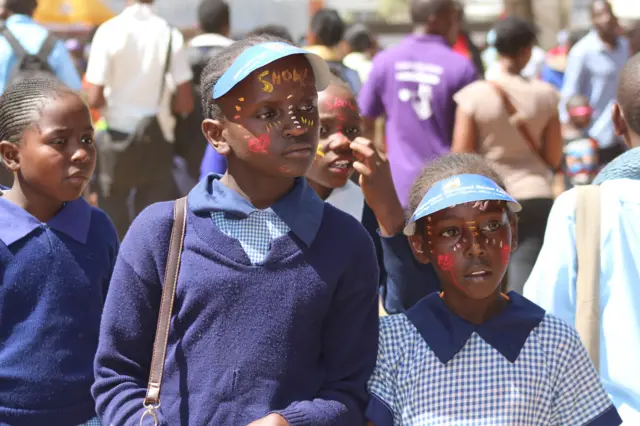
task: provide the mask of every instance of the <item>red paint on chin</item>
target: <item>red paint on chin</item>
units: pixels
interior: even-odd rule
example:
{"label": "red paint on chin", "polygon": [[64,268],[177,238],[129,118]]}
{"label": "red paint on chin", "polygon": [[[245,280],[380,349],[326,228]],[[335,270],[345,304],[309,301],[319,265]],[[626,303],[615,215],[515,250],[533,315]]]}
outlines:
{"label": "red paint on chin", "polygon": [[260,153],[265,154],[268,152],[267,150],[271,143],[270,135],[266,134],[262,134],[257,138],[250,138],[248,142],[248,147],[249,151],[256,153]]}

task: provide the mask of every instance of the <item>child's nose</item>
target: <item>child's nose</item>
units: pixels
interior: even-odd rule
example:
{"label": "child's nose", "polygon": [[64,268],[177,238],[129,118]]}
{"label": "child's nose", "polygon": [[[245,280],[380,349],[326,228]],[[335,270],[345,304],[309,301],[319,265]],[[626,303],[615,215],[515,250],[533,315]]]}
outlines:
{"label": "child's nose", "polygon": [[284,132],[284,136],[287,137],[296,137],[301,136],[308,132],[307,128],[303,126],[299,126],[293,125],[285,128]]}
{"label": "child's nose", "polygon": [[74,162],[81,163],[85,163],[90,161],[92,155],[89,151],[86,146],[82,146],[75,149],[72,154],[71,160]]}
{"label": "child's nose", "polygon": [[345,135],[341,132],[337,132],[331,136],[329,145],[329,149],[334,151],[342,149],[345,149],[350,146],[351,140]]}

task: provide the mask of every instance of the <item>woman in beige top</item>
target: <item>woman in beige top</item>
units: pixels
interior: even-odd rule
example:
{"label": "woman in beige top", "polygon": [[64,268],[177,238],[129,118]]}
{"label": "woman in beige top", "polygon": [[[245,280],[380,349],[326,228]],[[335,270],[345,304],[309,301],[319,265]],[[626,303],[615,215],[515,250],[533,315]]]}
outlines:
{"label": "woman in beige top", "polygon": [[[529,60],[536,41],[535,29],[526,21],[511,16],[495,25],[496,37],[495,46],[499,54],[500,72],[494,82],[478,81],[468,86],[453,96],[458,106],[452,148],[452,152],[478,152],[493,162],[496,170],[505,182],[508,190],[523,206],[519,224],[519,248],[512,258],[508,274],[508,284],[510,289],[521,292],[540,252],[547,220],[553,201],[551,182],[553,172],[560,165],[562,154],[561,127],[558,114],[559,93],[553,87],[545,82],[523,78],[519,74]],[[517,127],[509,112],[510,108],[500,94],[500,87],[525,125]]]}

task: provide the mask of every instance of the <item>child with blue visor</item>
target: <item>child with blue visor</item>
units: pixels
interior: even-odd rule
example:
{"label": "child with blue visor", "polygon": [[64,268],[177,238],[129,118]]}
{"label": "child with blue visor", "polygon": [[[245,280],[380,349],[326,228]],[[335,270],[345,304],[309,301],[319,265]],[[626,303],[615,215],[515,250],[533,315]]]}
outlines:
{"label": "child with blue visor", "polygon": [[416,258],[421,262],[434,264],[443,292],[429,295],[403,314],[381,319],[377,366],[369,382],[371,397],[367,412],[370,425],[379,426],[419,425],[424,426],[503,425],[552,426],[616,426],[623,423],[603,387],[575,330],[515,292],[500,293],[500,285],[517,242],[517,213],[521,207],[504,189],[504,184],[482,157],[472,154],[450,154],[432,162],[415,181],[410,202],[412,215],[405,229]]}
{"label": "child with blue visor", "polygon": [[[250,426],[363,425],[367,398],[366,382],[375,364],[378,326],[377,315],[378,268],[372,240],[356,219],[323,202],[303,177],[316,156],[319,134],[317,92],[326,89],[331,73],[321,58],[276,39],[260,36],[244,39],[224,49],[204,70],[202,80],[205,117],[201,128],[213,148],[227,159],[228,168],[224,176],[209,174],[188,194],[184,242],[160,396],[162,404],[157,410],[158,422],[169,425],[233,425]],[[170,236],[174,202],[151,205],[134,222],[122,244],[105,307],[96,362],[96,383],[92,389],[103,424],[137,425],[142,413]]]}

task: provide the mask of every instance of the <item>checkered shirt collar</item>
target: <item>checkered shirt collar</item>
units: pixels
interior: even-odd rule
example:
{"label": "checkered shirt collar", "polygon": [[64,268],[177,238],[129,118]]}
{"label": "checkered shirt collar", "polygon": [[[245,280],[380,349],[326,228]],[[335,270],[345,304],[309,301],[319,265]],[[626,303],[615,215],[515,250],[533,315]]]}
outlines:
{"label": "checkered shirt collar", "polygon": [[423,299],[406,313],[407,317],[416,328],[433,352],[443,364],[447,364],[464,346],[474,332],[511,362],[515,362],[531,332],[542,320],[545,314],[544,310],[515,292],[508,293],[510,300],[506,308],[500,313],[486,322],[478,325],[467,322],[450,311],[446,306],[438,293],[434,293]]}
{"label": "checkered shirt collar", "polygon": [[[322,220],[324,208],[324,203],[307,183],[305,178],[296,178],[294,186],[287,194],[273,204],[270,208],[289,228],[299,238],[308,246],[312,244],[319,230]],[[221,175],[209,174],[206,178],[199,182],[194,189],[190,192],[188,197],[190,210],[197,214],[210,214],[214,212],[223,212],[227,218],[236,219],[242,219],[259,210],[246,199],[220,182]]]}

